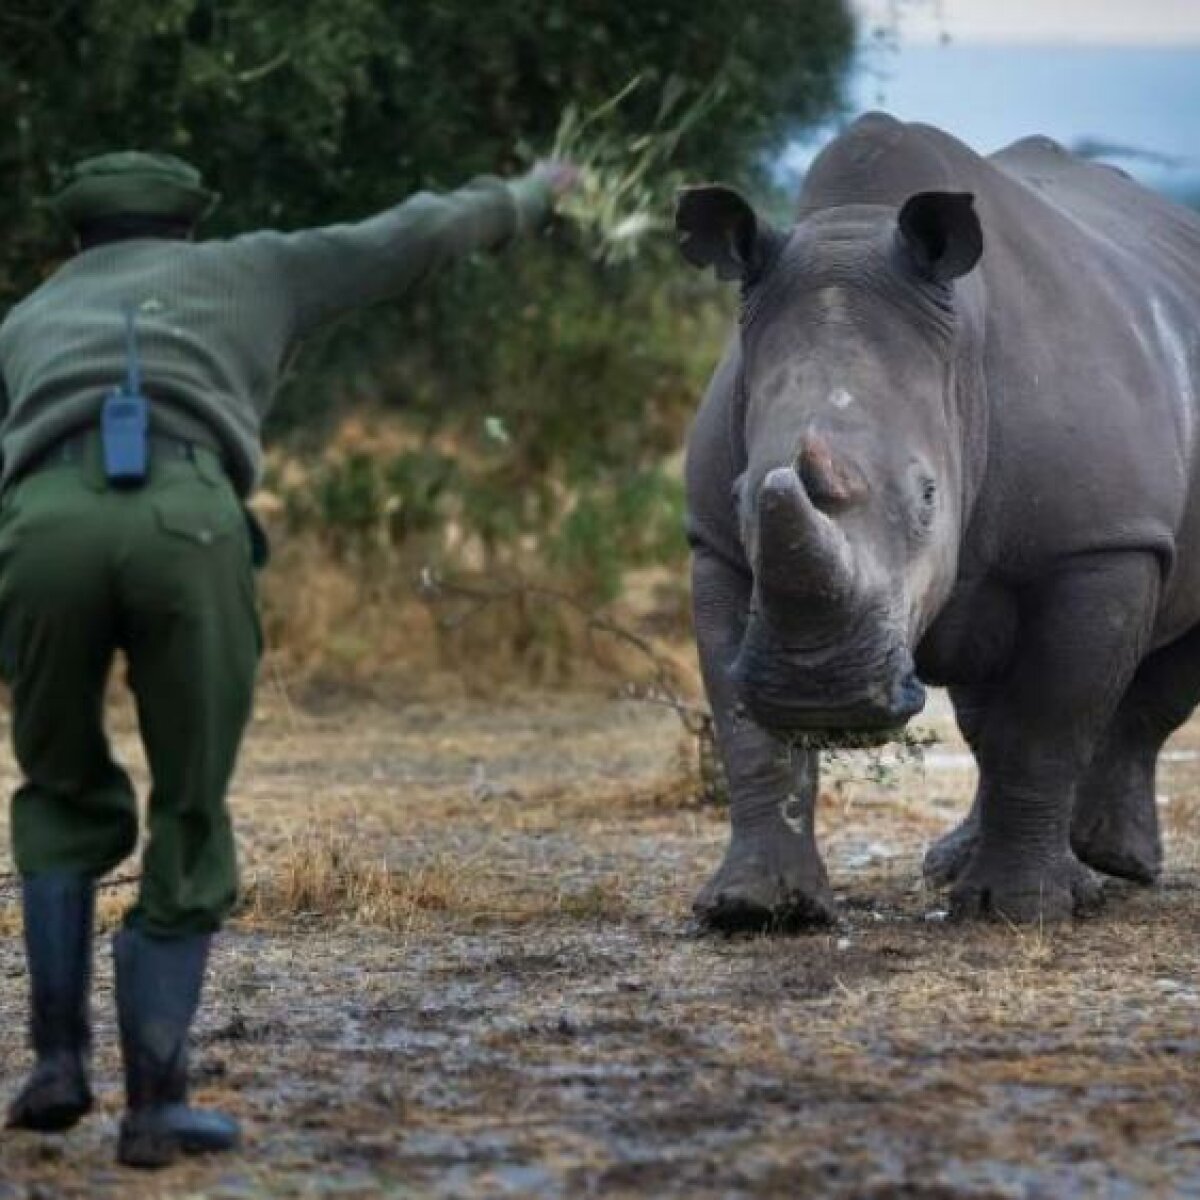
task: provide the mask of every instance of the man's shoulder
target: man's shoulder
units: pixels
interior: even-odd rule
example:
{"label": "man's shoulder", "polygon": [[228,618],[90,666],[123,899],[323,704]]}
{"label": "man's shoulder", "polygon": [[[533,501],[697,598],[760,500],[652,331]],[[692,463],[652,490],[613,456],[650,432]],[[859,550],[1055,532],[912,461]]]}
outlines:
{"label": "man's shoulder", "polygon": [[59,265],[38,284],[10,306],[0,319],[0,339],[18,323],[24,315],[42,306],[58,289],[59,279],[63,271],[63,265]]}

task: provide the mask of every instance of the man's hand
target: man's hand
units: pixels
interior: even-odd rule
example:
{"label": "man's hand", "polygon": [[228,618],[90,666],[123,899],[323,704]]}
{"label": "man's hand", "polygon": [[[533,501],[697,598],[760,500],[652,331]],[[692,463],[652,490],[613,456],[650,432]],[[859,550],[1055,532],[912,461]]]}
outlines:
{"label": "man's hand", "polygon": [[532,176],[548,185],[556,201],[578,189],[581,182],[581,173],[579,167],[569,160],[560,158],[546,158],[536,162],[531,171]]}

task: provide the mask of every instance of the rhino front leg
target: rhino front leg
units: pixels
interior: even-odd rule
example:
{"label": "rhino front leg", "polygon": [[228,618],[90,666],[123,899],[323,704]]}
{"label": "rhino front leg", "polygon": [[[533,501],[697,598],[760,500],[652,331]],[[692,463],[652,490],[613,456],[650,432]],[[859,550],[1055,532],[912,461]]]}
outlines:
{"label": "rhino front leg", "polygon": [[980,839],[951,894],[951,912],[960,917],[989,916],[1020,922],[1062,920],[1096,905],[1100,899],[1099,884],[1075,856],[1069,843],[1075,791],[1132,679],[1150,633],[1159,587],[1158,562],[1149,554],[1079,556],[1071,567],[1026,596],[1015,661],[989,709],[978,739],[981,777]]}
{"label": "rhino front leg", "polygon": [[731,837],[723,862],[696,898],[693,910],[702,924],[718,930],[786,930],[831,923],[835,918],[834,903],[815,839],[814,812],[818,773],[816,753],[789,752],[782,744],[740,715],[728,670],[740,645],[750,602],[751,580],[701,548],[693,556],[693,613],[702,672],[730,790]]}
{"label": "rhino front leg", "polygon": [[[1162,849],[1155,793],[1157,759],[1165,739],[1188,718],[1200,693],[1200,636],[1194,635],[1148,658],[1124,696],[1076,790],[1071,831],[1071,848],[1084,864],[1098,871],[1144,884],[1154,883],[1162,869]],[[932,844],[924,857],[923,873],[927,883],[937,887],[951,885],[963,872],[979,841],[982,800],[977,791],[970,809],[962,821]],[[983,727],[990,691],[978,688],[950,689],[961,733],[976,754],[978,731]]]}
{"label": "rhino front leg", "polygon": [[1161,872],[1162,856],[1155,783],[1158,756],[1166,739],[1188,719],[1200,698],[1200,629],[1196,629],[1151,655],[1143,662],[1111,723],[1078,790],[1072,828],[1072,846],[1083,861],[1100,871],[1142,883],[1153,883]]}

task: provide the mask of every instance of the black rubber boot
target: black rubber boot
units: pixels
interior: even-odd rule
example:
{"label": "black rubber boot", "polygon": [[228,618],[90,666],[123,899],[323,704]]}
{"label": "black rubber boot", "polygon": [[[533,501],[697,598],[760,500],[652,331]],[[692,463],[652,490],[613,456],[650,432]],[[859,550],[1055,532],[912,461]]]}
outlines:
{"label": "black rubber boot", "polygon": [[241,1143],[237,1121],[222,1114],[189,1108],[187,1101],[187,1036],[198,1007],[211,937],[207,935],[170,939],[155,939],[130,928],[115,935],[113,942],[119,1027],[125,1066],[127,1108],[120,1127],[118,1160],[128,1167],[167,1167],[181,1155],[233,1150]]}
{"label": "black rubber boot", "polygon": [[22,881],[25,946],[31,982],[31,1034],[37,1064],[8,1111],[7,1127],[59,1133],[74,1126],[93,1106],[87,1071],[90,1046],[89,1002],[95,893],[93,880],[79,875],[54,872],[25,877]]}

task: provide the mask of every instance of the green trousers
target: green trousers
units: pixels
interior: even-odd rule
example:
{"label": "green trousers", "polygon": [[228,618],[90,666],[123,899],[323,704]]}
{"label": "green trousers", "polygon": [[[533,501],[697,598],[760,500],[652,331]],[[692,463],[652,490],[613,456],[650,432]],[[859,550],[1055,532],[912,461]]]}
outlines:
{"label": "green trousers", "polygon": [[11,801],[14,861],[22,875],[61,870],[101,877],[134,851],[138,835],[137,804],[130,778],[113,759],[104,728],[104,695],[116,650],[123,650],[152,781],[140,892],[126,922],[155,936],[180,936],[215,931],[237,898],[236,858],[226,794],[250,710],[261,643],[250,542],[243,509],[213,453],[156,453],[146,485],[136,490],[111,490],[101,469],[98,439],[91,440],[76,461],[48,465],[22,479],[0,499],[0,672],[12,690],[14,749],[24,780]]}

